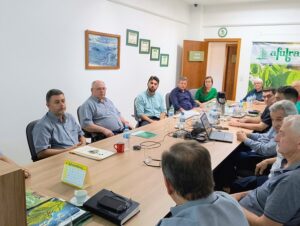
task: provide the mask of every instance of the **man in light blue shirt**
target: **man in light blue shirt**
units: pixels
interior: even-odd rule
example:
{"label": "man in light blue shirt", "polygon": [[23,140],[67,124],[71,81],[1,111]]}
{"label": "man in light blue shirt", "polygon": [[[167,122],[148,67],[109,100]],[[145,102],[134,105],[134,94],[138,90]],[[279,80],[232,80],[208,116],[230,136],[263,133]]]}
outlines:
{"label": "man in light blue shirt", "polygon": [[106,97],[106,86],[104,82],[99,80],[97,80],[92,83],[91,92],[91,96],[80,106],[79,113],[80,123],[83,129],[88,132],[96,134],[96,140],[97,140],[112,136],[119,133],[122,133],[126,124],[129,128],[130,127],[128,122],[122,117],[118,109],[114,105],[112,101]]}
{"label": "man in light blue shirt", "polygon": [[49,110],[43,118],[38,121],[34,128],[32,132],[34,145],[38,158],[40,159],[44,158],[64,152],[68,151],[81,145],[85,145],[86,143],[83,133],[80,127],[73,116],[70,114],[65,112],[66,110],[66,106],[64,94],[61,90],[53,89],[49,90],[46,96],[46,103]]}
{"label": "man in light blue shirt", "polygon": [[192,226],[220,226],[231,226],[235,225],[242,226],[248,226],[248,223],[238,203],[229,195],[223,192],[214,192],[213,190],[214,184],[212,176],[211,161],[209,151],[197,142],[193,141],[178,143],[172,146],[169,151],[165,151],[162,156],[162,169],[166,188],[168,193],[177,205],[171,209],[169,214],[158,223],[158,226],[181,226],[185,225]]}
{"label": "man in light blue shirt", "polygon": [[165,118],[166,116],[166,110],[165,103],[164,99],[161,94],[157,93],[156,92],[157,89],[159,85],[159,78],[155,76],[151,76],[148,81],[147,86],[148,86],[147,90],[143,92],[136,98],[135,103],[136,110],[137,116],[139,119],[139,126],[143,126]]}

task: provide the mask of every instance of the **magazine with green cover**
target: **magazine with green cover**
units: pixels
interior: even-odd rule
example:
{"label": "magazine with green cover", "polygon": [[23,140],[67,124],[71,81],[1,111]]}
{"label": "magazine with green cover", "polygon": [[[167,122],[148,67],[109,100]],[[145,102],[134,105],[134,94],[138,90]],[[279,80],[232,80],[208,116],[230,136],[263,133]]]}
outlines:
{"label": "magazine with green cover", "polygon": [[51,199],[39,205],[27,210],[27,222],[28,226],[36,226],[40,225],[55,226],[60,226],[69,225],[72,221],[72,225],[76,225],[83,220],[85,220],[92,215],[88,212],[79,208],[76,206],[61,199],[55,198],[51,198]]}
{"label": "magazine with green cover", "polygon": [[25,195],[26,201],[26,208],[27,210],[32,208],[50,199],[50,197],[28,189],[27,191],[26,189],[26,197]]}

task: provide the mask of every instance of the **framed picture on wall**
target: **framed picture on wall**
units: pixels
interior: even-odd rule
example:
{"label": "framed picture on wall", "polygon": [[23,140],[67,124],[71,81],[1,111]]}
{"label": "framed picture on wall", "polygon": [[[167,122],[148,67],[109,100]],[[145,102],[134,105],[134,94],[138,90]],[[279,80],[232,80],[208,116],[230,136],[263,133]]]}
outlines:
{"label": "framed picture on wall", "polygon": [[126,45],[133,46],[138,46],[139,34],[139,32],[137,31],[132,30],[128,29],[126,31]]}
{"label": "framed picture on wall", "polygon": [[85,69],[120,69],[120,35],[109,34],[105,33],[98,32],[86,30],[85,33]]}
{"label": "framed picture on wall", "polygon": [[168,67],[169,61],[169,54],[160,54],[160,66],[163,67]]}
{"label": "framed picture on wall", "polygon": [[150,40],[144,39],[140,39],[139,42],[139,53],[142,54],[149,54],[150,52]]}
{"label": "framed picture on wall", "polygon": [[160,55],[160,48],[158,47],[151,47],[150,52],[150,60],[153,61],[159,61]]}

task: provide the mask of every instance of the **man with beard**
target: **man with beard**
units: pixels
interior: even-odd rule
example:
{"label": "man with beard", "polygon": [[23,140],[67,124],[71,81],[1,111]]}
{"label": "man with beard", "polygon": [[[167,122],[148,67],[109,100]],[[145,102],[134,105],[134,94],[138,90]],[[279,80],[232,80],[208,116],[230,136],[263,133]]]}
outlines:
{"label": "man with beard", "polygon": [[156,92],[157,89],[159,85],[159,78],[155,76],[151,76],[148,81],[147,86],[148,86],[147,90],[138,95],[135,101],[136,112],[139,119],[139,125],[137,126],[143,126],[165,118],[166,116],[166,109],[164,101],[164,99],[161,94],[157,93]]}
{"label": "man with beard", "polygon": [[34,128],[32,133],[33,137],[34,146],[38,157],[40,159],[48,157],[64,152],[68,151],[77,147],[81,145],[85,145],[86,141],[83,135],[81,128],[77,123],[74,117],[70,114],[65,112],[66,110],[66,104],[64,94],[63,92],[57,89],[49,90],[46,96],[46,104],[49,110],[43,118],[38,121]]}

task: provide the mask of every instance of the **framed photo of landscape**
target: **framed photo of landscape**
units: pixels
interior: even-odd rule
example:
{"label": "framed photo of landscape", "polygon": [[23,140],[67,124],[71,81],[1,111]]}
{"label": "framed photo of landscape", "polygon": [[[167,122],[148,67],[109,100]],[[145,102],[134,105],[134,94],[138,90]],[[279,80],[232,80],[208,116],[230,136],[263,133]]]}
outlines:
{"label": "framed photo of landscape", "polygon": [[160,59],[160,48],[158,47],[151,47],[150,52],[150,60],[153,61],[159,61]]}
{"label": "framed photo of landscape", "polygon": [[139,42],[139,53],[142,54],[149,54],[150,52],[150,40],[146,39],[140,39]]}
{"label": "framed photo of landscape", "polygon": [[85,33],[85,69],[120,69],[120,35],[109,34],[105,33],[98,32],[86,30]]}
{"label": "framed photo of landscape", "polygon": [[126,45],[132,46],[136,46],[136,47],[138,46],[139,36],[139,32],[137,31],[132,30],[128,29],[126,31]]}
{"label": "framed photo of landscape", "polygon": [[168,67],[169,63],[169,54],[160,54],[160,66],[163,67]]}

